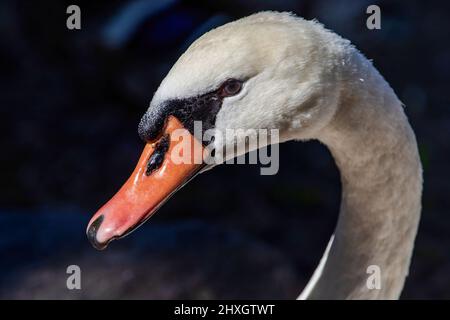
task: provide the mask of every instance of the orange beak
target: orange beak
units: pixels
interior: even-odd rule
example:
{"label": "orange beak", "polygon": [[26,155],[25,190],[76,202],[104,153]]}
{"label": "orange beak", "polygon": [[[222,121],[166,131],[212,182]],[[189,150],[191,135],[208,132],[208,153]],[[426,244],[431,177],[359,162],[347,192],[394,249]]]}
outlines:
{"label": "orange beak", "polygon": [[[170,115],[159,140],[153,143],[147,143],[135,169],[129,178],[121,188],[92,218],[88,224],[87,235],[93,246],[98,249],[103,249],[114,239],[124,237],[142,224],[173,194],[201,170],[204,165],[202,159],[204,147],[189,131],[185,129],[179,120]],[[183,130],[176,132],[176,136],[182,137],[182,141],[173,141],[174,131],[178,129]],[[178,143],[183,143],[182,149]],[[184,160],[180,162],[180,155]]]}

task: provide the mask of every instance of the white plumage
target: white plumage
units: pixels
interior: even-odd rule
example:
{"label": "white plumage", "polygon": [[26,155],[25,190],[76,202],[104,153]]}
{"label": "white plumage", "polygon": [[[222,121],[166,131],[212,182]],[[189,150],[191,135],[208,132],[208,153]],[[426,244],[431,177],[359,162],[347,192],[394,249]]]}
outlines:
{"label": "white plumage", "polygon": [[[225,99],[214,124],[218,130],[233,129],[279,128],[281,141],[317,139],[328,146],[340,170],[343,191],[340,214],[334,236],[318,269],[300,298],[323,299],[395,299],[399,297],[408,271],[421,210],[422,171],[415,138],[400,102],[388,84],[367,59],[346,40],[327,30],[319,23],[305,20],[288,13],[262,12],[225,25],[209,32],[194,42],[175,64],[154,95],[150,108],[157,106],[162,101],[193,96],[211,91],[228,78],[245,79],[244,89],[237,95]],[[366,271],[370,265],[379,266],[381,271],[381,289],[369,289],[366,284],[369,275]],[[225,144],[243,143],[242,141],[224,140]],[[222,145],[216,145],[216,150],[223,150]]]}

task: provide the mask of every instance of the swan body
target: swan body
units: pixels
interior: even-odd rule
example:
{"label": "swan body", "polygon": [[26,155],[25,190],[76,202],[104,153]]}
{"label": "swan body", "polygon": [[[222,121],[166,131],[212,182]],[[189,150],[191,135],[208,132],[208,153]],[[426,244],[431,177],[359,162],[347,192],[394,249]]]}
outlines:
{"label": "swan body", "polygon": [[[342,187],[342,200],[337,226],[318,268],[299,299],[398,299],[408,272],[421,210],[422,172],[415,137],[400,102],[391,88],[369,61],[346,40],[313,21],[308,21],[288,13],[262,12],[227,24],[208,32],[193,43],[174,65],[154,95],[149,108],[140,125],[141,136],[157,127],[155,119],[165,116],[168,102],[190,100],[214,91],[227,79],[240,79],[244,85],[238,94],[223,98],[212,123],[213,130],[240,129],[279,129],[280,141],[318,139],[329,148],[340,171]],[[380,288],[370,288],[367,284],[369,266],[377,266],[380,271]],[[214,149],[219,153],[226,153],[226,147],[243,144],[238,138],[214,141]],[[97,223],[94,238],[99,228]]]}

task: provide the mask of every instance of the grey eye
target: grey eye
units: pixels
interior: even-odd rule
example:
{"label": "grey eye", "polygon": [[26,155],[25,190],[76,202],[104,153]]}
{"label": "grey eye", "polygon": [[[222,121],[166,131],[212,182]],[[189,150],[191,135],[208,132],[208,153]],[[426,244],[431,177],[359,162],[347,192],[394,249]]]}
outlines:
{"label": "grey eye", "polygon": [[221,86],[218,91],[220,96],[225,97],[233,96],[237,94],[241,91],[242,87],[242,81],[234,79],[227,79]]}

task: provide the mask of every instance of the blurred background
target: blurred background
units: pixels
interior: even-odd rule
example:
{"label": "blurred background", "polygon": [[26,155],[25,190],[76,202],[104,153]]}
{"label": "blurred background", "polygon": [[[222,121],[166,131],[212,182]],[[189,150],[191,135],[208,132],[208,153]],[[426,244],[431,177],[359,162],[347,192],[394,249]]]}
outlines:
{"label": "blurred background", "polygon": [[[0,5],[0,92],[1,146],[0,169],[0,298],[56,299],[107,298],[206,298],[261,298],[292,299],[299,294],[314,270],[333,231],[339,209],[340,187],[338,172],[327,149],[316,142],[283,144],[280,149],[280,172],[274,176],[260,176],[258,165],[222,166],[197,177],[166,204],[151,220],[127,238],[113,243],[106,251],[98,252],[90,246],[85,236],[85,228],[92,214],[115,193],[131,172],[143,147],[137,133],[137,125],[158,85],[177,58],[195,38],[214,27],[261,10],[291,11],[308,19],[316,18],[328,28],[349,39],[371,60],[388,81],[406,106],[406,112],[416,132],[424,168],[423,214],[409,277],[402,298],[450,299],[450,138],[450,26],[448,2],[283,0],[161,1],[25,1],[1,0]],[[78,264],[82,271],[82,290],[66,290],[66,267],[72,264]],[[368,30],[366,9],[371,3],[381,6],[381,30]],[[81,30],[68,30],[66,8],[71,3],[81,7]]]}

